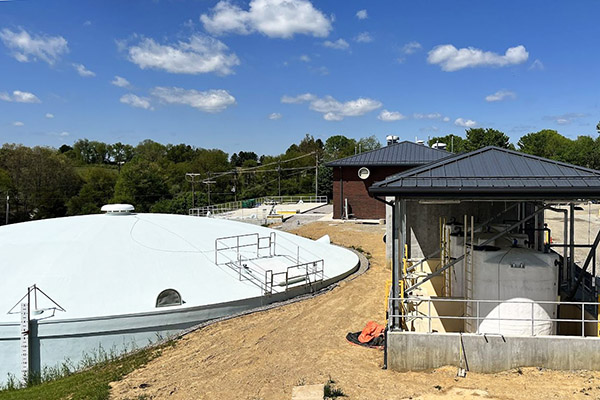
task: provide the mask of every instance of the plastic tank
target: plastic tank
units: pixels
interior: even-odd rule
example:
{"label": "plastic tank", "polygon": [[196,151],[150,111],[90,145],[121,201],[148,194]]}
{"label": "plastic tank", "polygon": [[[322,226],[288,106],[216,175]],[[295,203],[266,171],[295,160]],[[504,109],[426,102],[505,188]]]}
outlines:
{"label": "plastic tank", "polygon": [[[496,300],[500,302],[479,303],[479,316],[485,318],[478,323],[465,324],[470,332],[487,333],[496,333],[508,335],[550,335],[554,333],[554,324],[547,319],[556,318],[557,312],[555,304],[536,304],[542,301],[557,301],[558,268],[555,263],[559,256],[552,253],[542,253],[527,248],[505,247],[494,251],[475,250],[473,256],[473,292],[472,299],[481,300]],[[477,316],[477,308],[474,304],[470,311],[471,316]],[[514,320],[501,320],[497,318],[511,318]],[[535,320],[532,325],[532,314]]]}

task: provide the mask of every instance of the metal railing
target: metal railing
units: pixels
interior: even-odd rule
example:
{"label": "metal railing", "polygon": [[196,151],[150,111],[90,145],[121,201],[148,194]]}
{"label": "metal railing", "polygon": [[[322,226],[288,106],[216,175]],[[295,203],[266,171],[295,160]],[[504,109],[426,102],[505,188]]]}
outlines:
{"label": "metal railing", "polygon": [[[475,321],[476,327],[475,333],[480,333],[481,323],[485,321],[502,321],[516,323],[527,322],[531,328],[530,334],[536,337],[536,328],[541,324],[554,323],[578,323],[580,328],[580,336],[585,337],[586,324],[594,324],[600,328],[598,318],[586,318],[586,311],[592,315],[597,315],[600,303],[596,302],[548,301],[516,300],[478,300],[443,298],[408,297],[410,298],[388,298],[388,320],[398,319],[403,322],[399,326],[406,326],[414,320],[427,320],[427,333],[433,333],[433,320],[441,321],[446,320]],[[540,307],[545,305],[554,306],[570,306],[579,307],[581,312],[580,318],[556,318],[536,316],[536,306]],[[482,312],[482,308],[488,309],[492,306],[526,304],[531,306],[530,316],[525,318],[510,316],[500,317],[500,309],[495,308],[486,313]],[[474,305],[475,315],[440,315],[434,303],[458,303],[465,310],[467,304]],[[595,329],[596,334],[591,336],[598,336],[599,329]],[[498,309],[497,318],[493,313]],[[435,315],[431,315],[435,308]],[[502,333],[500,332],[486,332],[491,333]]]}
{"label": "metal railing", "polygon": [[[215,239],[215,264],[221,264],[234,261],[241,262],[243,257],[244,261],[262,257],[272,257],[275,255],[276,241],[276,233],[272,232],[267,236],[261,237],[258,233],[254,233],[224,237]],[[254,257],[241,256],[242,249],[247,249]],[[229,252],[235,252],[235,260],[233,260],[226,254]],[[262,256],[260,251],[268,249],[268,254]],[[225,262],[221,261],[223,257],[227,258]]]}
{"label": "metal railing", "polygon": [[[301,202],[306,203],[328,204],[328,200],[327,196],[264,196],[257,198],[237,201],[218,204],[207,206],[193,208],[189,209],[188,214],[194,216],[204,217],[218,215],[246,208],[253,208],[257,206],[264,205],[289,204],[297,204]],[[251,203],[252,206],[248,207]]]}
{"label": "metal railing", "polygon": [[[261,236],[257,233],[229,236],[215,239],[214,262],[218,265],[225,265],[237,273],[239,281],[249,281],[260,288],[266,294],[272,294],[274,287],[284,287],[286,292],[290,286],[300,284],[311,285],[324,279],[324,259],[319,259],[301,263],[300,246],[291,243],[295,249],[291,249],[287,246],[283,245],[282,241],[289,241],[282,237],[278,240],[275,232],[271,232],[268,236]],[[260,260],[277,256],[281,257],[293,264],[287,267],[285,271],[275,272],[271,269],[267,270],[260,265]],[[315,256],[310,251],[306,251],[311,256]]]}
{"label": "metal railing", "polygon": [[[320,259],[315,261],[294,265],[287,268],[285,272],[274,272],[271,270],[265,271],[265,293],[272,293],[273,289],[273,286],[285,287],[286,292],[290,286],[294,286],[297,284],[303,284],[310,285],[322,281],[324,277],[324,260]],[[282,277],[282,280],[277,281],[276,277]]]}

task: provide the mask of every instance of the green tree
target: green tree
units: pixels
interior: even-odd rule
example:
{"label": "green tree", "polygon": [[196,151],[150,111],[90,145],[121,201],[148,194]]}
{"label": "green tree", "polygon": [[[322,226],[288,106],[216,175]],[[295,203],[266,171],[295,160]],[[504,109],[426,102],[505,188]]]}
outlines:
{"label": "green tree", "polygon": [[571,140],[559,134],[557,131],[545,129],[537,132],[529,133],[520,138],[517,144],[520,151],[530,154],[538,156],[566,162],[577,157],[573,153],[572,144]]}
{"label": "green tree", "polygon": [[117,172],[113,169],[99,168],[89,168],[84,175],[84,183],[78,194],[70,198],[68,202],[68,215],[79,215],[99,213],[102,205],[110,203],[114,193],[114,189],[117,178]]}
{"label": "green tree", "polygon": [[502,148],[515,148],[510,143],[510,138],[502,132],[491,128],[471,128],[466,130],[466,139],[464,145],[466,151],[473,151],[488,146],[494,146]]}
{"label": "green tree", "polygon": [[140,159],[126,164],[121,171],[116,183],[113,201],[120,203],[129,203],[135,206],[136,210],[140,212],[149,212],[153,204],[163,199],[167,199],[171,197],[163,175],[158,165],[146,160]]}
{"label": "green tree", "polygon": [[375,135],[372,135],[368,137],[361,138],[357,143],[362,152],[374,150],[381,148],[382,145]]}
{"label": "green tree", "polygon": [[325,143],[324,148],[325,153],[324,156],[326,161],[330,161],[346,157],[355,154],[356,146],[357,145],[356,140],[347,137],[343,135],[335,135],[328,138]]}
{"label": "green tree", "polygon": [[134,151],[133,146],[119,142],[118,142],[109,146],[109,155],[111,164],[117,164],[119,172],[124,164],[132,159],[134,155]]}

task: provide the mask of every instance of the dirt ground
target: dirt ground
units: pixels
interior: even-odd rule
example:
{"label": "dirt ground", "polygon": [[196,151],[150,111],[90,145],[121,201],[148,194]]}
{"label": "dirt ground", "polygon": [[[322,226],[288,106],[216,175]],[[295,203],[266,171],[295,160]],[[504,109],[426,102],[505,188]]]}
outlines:
{"label": "dirt ground", "polygon": [[330,378],[351,399],[369,400],[396,399],[430,400],[451,399],[600,399],[600,372],[559,372],[530,368],[494,374],[468,373],[467,378],[456,378],[456,367],[446,367],[426,372],[400,373],[382,369],[383,352],[351,345],[345,339],[346,332],[360,330],[369,319],[384,323],[384,301],[385,283],[391,271],[385,264],[385,249],[382,239],[384,226],[316,222],[298,227],[296,233],[313,238],[328,234],[339,245],[360,247],[372,255],[370,270],[357,278],[341,283],[339,287],[321,296],[267,311],[213,324],[188,335],[143,368],[135,371],[121,381],[112,383],[111,399],[214,399],[285,400],[291,398],[292,387],[296,385],[326,383]]}

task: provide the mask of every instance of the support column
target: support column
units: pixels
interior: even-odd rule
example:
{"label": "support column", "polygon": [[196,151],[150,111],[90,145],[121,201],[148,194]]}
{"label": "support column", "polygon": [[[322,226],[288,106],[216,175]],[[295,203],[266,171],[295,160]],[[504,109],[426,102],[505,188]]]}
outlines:
{"label": "support column", "polygon": [[[393,298],[397,299],[401,296],[400,283],[404,279],[402,265],[404,254],[404,250],[406,243],[406,200],[401,200],[397,197],[393,209],[392,220],[393,224],[392,228],[393,240],[393,248],[392,254],[393,258],[392,263],[392,294]],[[400,301],[394,301],[393,306],[393,314],[396,315],[399,313],[401,305]],[[392,328],[400,328],[400,317],[396,317],[392,319]]]}
{"label": "support column", "polygon": [[568,286],[571,290],[574,270],[575,246],[574,248],[575,240],[575,207],[572,201],[570,204],[570,238],[569,242],[570,250],[569,258],[570,256],[569,264],[569,268],[567,272]]}
{"label": "support column", "polygon": [[[399,224],[398,200],[397,198],[392,207],[392,227],[391,231],[392,235],[391,239],[392,245],[392,283],[391,298],[396,299],[399,297],[399,282],[398,278],[399,268],[399,234],[398,230]],[[392,317],[392,315],[396,315],[397,309],[397,301],[392,299],[391,306],[391,318],[391,329],[393,330],[398,327],[398,317]]]}

